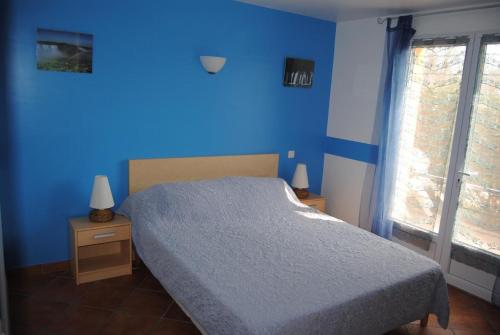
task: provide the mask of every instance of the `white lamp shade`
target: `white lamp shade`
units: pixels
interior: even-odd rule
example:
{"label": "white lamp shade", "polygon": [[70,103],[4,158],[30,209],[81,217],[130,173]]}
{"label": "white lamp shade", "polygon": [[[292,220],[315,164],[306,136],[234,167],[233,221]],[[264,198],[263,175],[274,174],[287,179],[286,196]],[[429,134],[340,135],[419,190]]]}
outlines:
{"label": "white lamp shade", "polygon": [[114,207],[114,202],[109,183],[107,176],[97,175],[95,177],[92,192],[90,203],[90,207],[94,209],[108,209]]}
{"label": "white lamp shade", "polygon": [[200,56],[200,59],[202,64],[206,71],[210,74],[214,74],[220,71],[224,66],[226,62],[226,58],[222,57],[208,56]]}
{"label": "white lamp shade", "polygon": [[305,164],[301,163],[297,165],[293,178],[292,183],[292,187],[299,189],[307,189],[309,186],[308,179],[307,168]]}

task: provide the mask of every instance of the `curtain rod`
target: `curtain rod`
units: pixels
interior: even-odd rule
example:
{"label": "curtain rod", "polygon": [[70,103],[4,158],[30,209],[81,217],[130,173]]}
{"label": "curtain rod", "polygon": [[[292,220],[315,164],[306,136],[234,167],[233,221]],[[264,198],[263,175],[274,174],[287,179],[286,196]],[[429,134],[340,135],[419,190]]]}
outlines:
{"label": "curtain rod", "polygon": [[479,5],[467,6],[455,7],[437,10],[427,11],[421,11],[410,13],[403,13],[396,15],[381,17],[377,17],[377,23],[382,24],[389,19],[395,19],[403,15],[412,15],[416,17],[423,16],[452,13],[473,10],[500,7],[500,3],[491,3]]}

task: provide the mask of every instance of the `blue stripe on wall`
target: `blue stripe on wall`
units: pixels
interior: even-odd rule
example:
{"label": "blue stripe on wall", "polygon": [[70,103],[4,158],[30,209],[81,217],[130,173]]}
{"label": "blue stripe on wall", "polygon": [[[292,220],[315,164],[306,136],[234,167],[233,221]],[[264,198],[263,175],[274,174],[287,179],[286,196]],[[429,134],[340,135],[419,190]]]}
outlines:
{"label": "blue stripe on wall", "polygon": [[369,144],[353,141],[337,138],[327,137],[325,143],[325,152],[329,154],[364,162],[371,164],[377,164],[378,146],[376,145]]}

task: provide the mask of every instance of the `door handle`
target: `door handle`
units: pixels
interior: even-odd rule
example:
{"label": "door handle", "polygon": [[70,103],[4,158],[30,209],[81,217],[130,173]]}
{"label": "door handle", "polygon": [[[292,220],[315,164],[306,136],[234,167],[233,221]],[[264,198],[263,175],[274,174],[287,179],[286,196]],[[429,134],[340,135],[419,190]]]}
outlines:
{"label": "door handle", "polygon": [[114,232],[111,232],[107,233],[97,234],[92,237],[95,239],[102,239],[112,237],[116,235],[116,233]]}
{"label": "door handle", "polygon": [[457,177],[459,184],[461,184],[463,180],[463,177],[473,177],[478,175],[478,173],[476,172],[458,171],[457,173]]}
{"label": "door handle", "polygon": [[477,176],[479,174],[476,172],[472,172],[462,171],[458,171],[457,174],[461,176],[465,176],[469,177],[473,176]]}

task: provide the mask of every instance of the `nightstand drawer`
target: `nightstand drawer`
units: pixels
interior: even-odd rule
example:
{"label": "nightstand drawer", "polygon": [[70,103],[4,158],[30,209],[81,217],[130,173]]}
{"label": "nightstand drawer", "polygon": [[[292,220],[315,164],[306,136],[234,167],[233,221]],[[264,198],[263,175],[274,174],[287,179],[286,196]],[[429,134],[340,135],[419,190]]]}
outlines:
{"label": "nightstand drawer", "polygon": [[127,226],[109,227],[110,228],[97,229],[82,231],[78,232],[78,241],[77,245],[80,246],[91,245],[123,240],[130,239],[130,227],[128,224]]}

